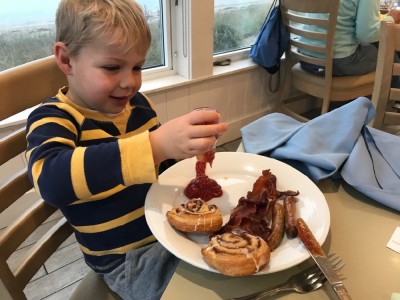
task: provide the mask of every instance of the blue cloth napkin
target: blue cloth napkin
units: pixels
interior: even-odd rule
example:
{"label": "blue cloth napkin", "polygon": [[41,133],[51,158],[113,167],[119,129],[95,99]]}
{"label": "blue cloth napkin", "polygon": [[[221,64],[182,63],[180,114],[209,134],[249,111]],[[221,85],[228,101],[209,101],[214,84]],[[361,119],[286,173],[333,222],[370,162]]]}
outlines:
{"label": "blue cloth napkin", "polygon": [[367,126],[375,114],[375,110],[370,100],[364,97],[359,98],[328,113],[322,115],[305,123],[300,122],[284,114],[274,113],[265,116],[241,128],[243,146],[246,152],[259,154],[280,160],[294,167],[316,182],[327,177],[342,178],[353,187],[371,198],[385,205],[400,211],[400,137]]}

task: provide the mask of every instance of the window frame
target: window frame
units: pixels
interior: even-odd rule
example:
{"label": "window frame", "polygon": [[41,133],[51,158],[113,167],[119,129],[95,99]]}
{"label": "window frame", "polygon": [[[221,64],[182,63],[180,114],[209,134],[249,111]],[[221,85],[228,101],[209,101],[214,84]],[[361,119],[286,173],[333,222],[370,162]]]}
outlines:
{"label": "window frame", "polygon": [[176,63],[173,57],[174,50],[173,50],[175,38],[172,33],[173,31],[172,20],[174,19],[172,5],[173,1],[169,0],[159,0],[162,4],[162,11],[160,12],[160,16],[162,19],[163,33],[164,55],[164,66],[157,67],[153,67],[143,70],[143,77],[146,79],[152,79],[176,74],[175,69],[174,63]]}
{"label": "window frame", "polygon": [[164,67],[151,68],[143,71],[143,81],[176,75],[189,79],[197,79],[212,76],[214,72],[213,62],[229,58],[233,61],[243,60],[249,58],[249,48],[215,55],[213,54],[214,16],[214,0],[204,0],[200,1],[192,0],[163,0],[163,4],[164,10],[163,14],[164,18],[163,25],[165,26],[164,35],[166,59]]}

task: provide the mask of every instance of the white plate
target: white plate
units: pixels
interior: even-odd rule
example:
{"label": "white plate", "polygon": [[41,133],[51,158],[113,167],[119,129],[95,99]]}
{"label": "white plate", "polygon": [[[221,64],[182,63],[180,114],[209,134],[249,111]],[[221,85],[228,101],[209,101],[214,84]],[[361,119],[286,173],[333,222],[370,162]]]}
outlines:
{"label": "white plate", "polygon": [[[321,245],[325,241],[330,225],[330,216],[329,209],[324,196],[317,186],[307,177],[292,167],[277,160],[253,154],[237,152],[217,152],[212,169],[207,165],[206,174],[220,184],[223,190],[223,196],[209,201],[209,203],[218,205],[223,216],[224,224],[228,221],[231,211],[237,204],[240,197],[245,196],[264,169],[270,169],[277,177],[277,189],[282,191],[287,190],[300,190],[297,205],[297,215],[305,220]],[[195,178],[195,167],[196,159],[192,158],[179,162],[160,175],[158,183],[152,185],[147,196],[145,206],[145,216],[152,233],[164,247],[176,256],[186,262],[202,269],[217,272],[204,261],[201,254],[201,248],[207,245],[209,241],[208,235],[182,233],[171,227],[166,218],[166,212],[188,200],[183,191],[191,179]],[[310,256],[298,238],[290,239],[284,238],[280,246],[272,252],[269,265],[256,275],[271,273],[286,269],[301,263]]]}

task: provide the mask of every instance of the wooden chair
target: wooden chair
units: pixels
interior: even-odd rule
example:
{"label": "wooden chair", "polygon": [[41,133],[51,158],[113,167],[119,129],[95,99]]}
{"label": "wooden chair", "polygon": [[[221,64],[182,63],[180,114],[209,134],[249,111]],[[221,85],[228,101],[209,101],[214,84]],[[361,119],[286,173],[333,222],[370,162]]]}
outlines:
{"label": "wooden chair", "polygon": [[[40,199],[30,207],[11,223],[5,230],[0,233],[0,299],[26,299],[24,289],[31,279],[45,262],[73,232],[72,228],[64,217],[59,222],[49,229],[34,245],[16,268],[12,271],[7,261],[16,249],[57,210]],[[45,58],[4,71],[0,73],[0,121],[37,105],[43,100],[56,94],[59,88],[68,83],[64,75],[58,68],[53,56]],[[4,184],[0,184],[0,216],[7,213],[6,209],[32,189],[27,173],[26,168],[11,175]],[[82,296],[75,294],[76,299],[120,299],[112,293],[102,279],[91,270],[77,290]],[[22,154],[26,149],[25,126],[21,127],[0,140],[0,163],[2,167],[13,158]]]}
{"label": "wooden chair", "polygon": [[[331,101],[346,101],[354,99],[360,96],[367,96],[372,94],[375,76],[374,72],[365,75],[355,76],[333,77],[332,72],[333,50],[334,39],[339,2],[339,0],[281,0],[281,10],[283,19],[287,29],[290,33],[290,44],[286,52],[285,69],[284,73],[285,79],[281,91],[277,109],[302,121],[307,121],[308,119],[291,109],[291,103],[299,100],[299,97],[294,97],[288,98],[289,93],[292,86],[301,92],[312,96],[313,99],[322,99],[321,114],[328,112]],[[299,61],[307,62],[325,67],[325,76],[320,75],[315,75],[302,69],[300,65]],[[326,47],[306,44],[298,40],[299,36],[312,39],[325,41]],[[325,27],[327,30],[323,32],[305,30],[297,25],[313,25]],[[300,53],[298,50],[302,50],[311,51],[323,54],[324,59],[317,58]],[[322,13],[327,14],[327,19],[305,16],[304,13]]]}
{"label": "wooden chair", "polygon": [[391,109],[392,101],[400,101],[400,87],[391,87],[392,76],[400,76],[400,63],[396,63],[394,59],[396,52],[400,52],[400,26],[393,23],[389,23],[382,21],[381,23],[379,48],[374,90],[372,96],[372,101],[376,109],[376,117],[371,121],[371,126],[381,130],[383,125],[400,125],[400,112],[397,112]]}

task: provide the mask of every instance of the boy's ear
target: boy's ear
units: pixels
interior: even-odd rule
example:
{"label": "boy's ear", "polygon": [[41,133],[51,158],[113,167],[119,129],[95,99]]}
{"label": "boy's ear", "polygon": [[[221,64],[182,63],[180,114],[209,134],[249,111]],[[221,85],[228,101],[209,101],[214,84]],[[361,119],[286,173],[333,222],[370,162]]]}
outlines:
{"label": "boy's ear", "polygon": [[68,53],[68,49],[66,45],[64,43],[60,42],[56,42],[53,47],[53,50],[55,57],[57,63],[62,72],[66,75],[72,75],[72,70],[70,62],[70,57]]}

